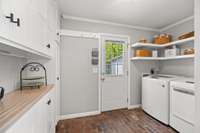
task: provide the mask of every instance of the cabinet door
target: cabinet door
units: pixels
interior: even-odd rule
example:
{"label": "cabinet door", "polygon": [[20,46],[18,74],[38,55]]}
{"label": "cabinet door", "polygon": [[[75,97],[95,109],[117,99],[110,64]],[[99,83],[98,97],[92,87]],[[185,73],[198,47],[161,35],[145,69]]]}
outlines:
{"label": "cabinet door", "polygon": [[[12,39],[13,37],[12,26],[14,26],[8,17],[7,19],[6,16],[10,16],[11,13],[15,14],[16,12],[15,7],[12,2],[12,0],[4,0],[0,0],[0,22],[1,20],[0,27],[0,36],[7,39]],[[13,0],[14,1],[16,0]]]}
{"label": "cabinet door", "polygon": [[46,112],[47,114],[46,110],[46,106],[47,96],[44,96],[33,108],[32,110],[34,110],[35,116],[33,122],[34,120],[33,124],[34,122],[33,127],[33,132],[36,133],[47,133],[46,121],[47,117]]}
{"label": "cabinet door", "polygon": [[49,98],[51,101],[51,103],[48,108],[49,114],[49,125],[50,133],[54,133],[55,132],[55,128],[56,116],[56,93],[54,88],[49,94]]}
{"label": "cabinet door", "polygon": [[[6,3],[6,0],[0,0],[0,30],[1,28],[0,32],[0,36],[6,38],[8,38],[9,33],[11,29],[11,25],[10,27],[11,24],[9,20],[5,18],[5,15],[3,11],[3,5],[6,5],[5,1]],[[8,15],[10,14],[5,14]]]}
{"label": "cabinet door", "polygon": [[33,127],[32,125],[36,123],[33,123],[33,118],[36,117],[33,111],[31,110],[25,114],[9,129],[4,133],[37,133],[33,131]]}
{"label": "cabinet door", "polygon": [[54,56],[55,50],[56,50],[55,47],[55,32],[54,32],[50,30],[48,30],[48,41],[51,46],[51,47],[47,49],[47,51],[50,56]]}
{"label": "cabinet door", "polygon": [[57,27],[56,28],[57,24],[56,25],[57,22],[57,17],[56,19],[57,15],[56,16],[57,11],[56,13],[57,7],[55,1],[51,0],[48,0],[48,2],[47,6],[48,4],[47,9],[47,19],[48,25],[50,29],[50,30],[55,31]]}
{"label": "cabinet door", "polygon": [[[1,0],[1,19],[3,23],[2,22],[1,26],[4,26],[3,29],[0,34],[1,36],[14,42],[21,43],[19,44],[27,45],[27,36],[26,32],[28,28],[27,17],[28,16],[27,11],[29,3],[30,0],[20,0],[20,2],[17,0]],[[9,18],[6,18],[6,16],[10,16],[11,12],[13,15],[13,19],[12,23]],[[19,26],[18,24],[13,22],[14,21],[18,21],[16,20],[19,19]],[[24,4],[21,4],[22,3]]]}
{"label": "cabinet door", "polygon": [[30,21],[30,25],[32,25],[32,27],[30,27],[29,32],[31,43],[33,45],[32,47],[37,50],[41,52],[42,52],[43,47],[41,46],[45,44],[45,24],[41,17],[39,16],[40,15],[34,12],[33,11],[31,15],[33,16],[29,19]]}
{"label": "cabinet door", "polygon": [[57,35],[59,22],[58,22],[60,18],[59,17],[58,10],[56,2],[52,0],[48,0],[47,15],[47,19],[48,27],[51,32],[51,37],[53,41],[59,41],[59,36]]}

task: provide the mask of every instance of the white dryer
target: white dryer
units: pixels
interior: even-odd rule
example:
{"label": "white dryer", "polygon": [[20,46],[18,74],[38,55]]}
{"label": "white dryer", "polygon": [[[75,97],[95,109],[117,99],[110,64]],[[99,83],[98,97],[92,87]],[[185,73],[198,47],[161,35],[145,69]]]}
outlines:
{"label": "white dryer", "polygon": [[170,81],[175,79],[176,77],[174,76],[162,75],[159,75],[155,76],[147,76],[142,78],[142,107],[144,111],[158,120],[164,123],[164,124],[169,125],[169,113],[170,115],[169,106],[169,95],[170,85],[169,83]]}
{"label": "white dryer", "polygon": [[192,133],[194,132],[195,116],[195,94],[194,79],[188,78],[180,78],[176,80],[171,82],[170,85],[170,126],[171,126],[178,131],[182,133]]}

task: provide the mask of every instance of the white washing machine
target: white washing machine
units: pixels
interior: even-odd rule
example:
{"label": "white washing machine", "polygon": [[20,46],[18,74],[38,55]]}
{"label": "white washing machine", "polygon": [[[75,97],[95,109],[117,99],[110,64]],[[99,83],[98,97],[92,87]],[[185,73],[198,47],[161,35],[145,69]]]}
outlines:
{"label": "white washing machine", "polygon": [[195,114],[195,93],[194,80],[190,78],[180,78],[176,80],[171,82],[170,85],[170,126],[172,127],[181,133],[192,133],[194,132]]}
{"label": "white washing machine", "polygon": [[174,76],[163,75],[159,75],[157,76],[147,76],[142,78],[142,107],[144,111],[153,117],[167,125],[169,125],[170,112],[169,108],[170,104],[169,106],[170,83],[168,83],[172,80],[176,79],[176,77]]}

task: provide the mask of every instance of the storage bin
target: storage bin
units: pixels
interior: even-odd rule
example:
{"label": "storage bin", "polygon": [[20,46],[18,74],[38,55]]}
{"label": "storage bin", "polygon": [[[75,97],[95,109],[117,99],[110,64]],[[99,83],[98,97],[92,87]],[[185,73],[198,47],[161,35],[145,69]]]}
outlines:
{"label": "storage bin", "polygon": [[151,51],[147,50],[136,50],[135,53],[136,53],[135,56],[138,57],[151,57]]}
{"label": "storage bin", "polygon": [[189,49],[184,49],[183,53],[184,52],[183,54],[186,55],[194,54],[195,52],[194,48],[187,48]]}
{"label": "storage bin", "polygon": [[155,36],[154,39],[154,43],[157,44],[165,44],[171,42],[172,39],[171,35],[165,34],[160,34],[162,35]]}
{"label": "storage bin", "polygon": [[186,39],[192,37],[194,37],[194,31],[188,33],[186,33],[178,37],[179,40]]}

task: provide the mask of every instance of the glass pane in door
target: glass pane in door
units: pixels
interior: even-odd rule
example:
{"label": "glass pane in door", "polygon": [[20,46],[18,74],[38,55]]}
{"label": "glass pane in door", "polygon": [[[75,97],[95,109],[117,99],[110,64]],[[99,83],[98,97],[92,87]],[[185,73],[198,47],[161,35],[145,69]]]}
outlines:
{"label": "glass pane in door", "polygon": [[125,74],[124,73],[123,67],[124,63],[124,55],[125,47],[124,42],[114,41],[105,41],[103,52],[103,74],[116,76],[121,75]]}

